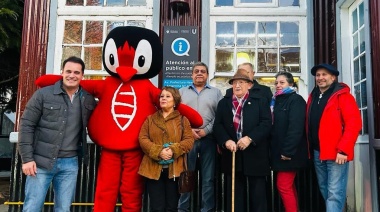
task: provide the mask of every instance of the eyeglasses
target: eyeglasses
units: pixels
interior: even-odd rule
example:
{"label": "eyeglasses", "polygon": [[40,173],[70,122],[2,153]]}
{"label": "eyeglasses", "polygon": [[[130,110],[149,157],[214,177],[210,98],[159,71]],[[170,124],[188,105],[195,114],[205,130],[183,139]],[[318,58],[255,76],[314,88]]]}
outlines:
{"label": "eyeglasses", "polygon": [[236,80],[232,82],[233,83],[231,84],[235,86],[239,84],[240,85],[247,83],[249,82],[243,81],[236,81]]}
{"label": "eyeglasses", "polygon": [[197,74],[200,73],[205,74],[208,72],[204,69],[200,70],[196,69],[192,72],[194,73]]}

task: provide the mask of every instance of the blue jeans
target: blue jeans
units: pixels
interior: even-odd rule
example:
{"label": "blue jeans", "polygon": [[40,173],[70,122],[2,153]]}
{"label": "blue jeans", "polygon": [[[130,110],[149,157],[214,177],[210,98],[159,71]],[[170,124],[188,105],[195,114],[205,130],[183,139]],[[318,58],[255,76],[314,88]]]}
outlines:
{"label": "blue jeans", "polygon": [[[201,212],[210,211],[214,211],[215,203],[214,186],[215,172],[216,150],[216,143],[211,135],[209,135],[195,141],[193,147],[188,154],[188,170],[195,170],[196,162],[198,154],[200,158],[200,174],[202,190],[201,203]],[[178,211],[185,212],[189,211],[190,201],[190,193],[181,194],[178,205]]]}
{"label": "blue jeans", "polygon": [[346,193],[348,177],[348,171],[349,167],[348,163],[342,164],[338,164],[333,160],[329,160],[321,161],[319,158],[319,151],[314,151],[314,164],[319,186],[319,188],[324,199],[326,204],[326,212],[339,212],[343,211],[346,199]]}
{"label": "blue jeans", "polygon": [[31,176],[27,176],[26,180],[25,189],[25,198],[23,208],[23,212],[36,212],[41,211],[45,200],[46,194],[51,182],[52,182],[53,186],[54,194],[54,212],[70,212],[70,208],[73,200],[76,188],[77,177],[78,169],[78,157],[72,157],[70,158],[58,158],[52,170],[48,170],[40,168],[37,168],[37,172],[36,177]]}

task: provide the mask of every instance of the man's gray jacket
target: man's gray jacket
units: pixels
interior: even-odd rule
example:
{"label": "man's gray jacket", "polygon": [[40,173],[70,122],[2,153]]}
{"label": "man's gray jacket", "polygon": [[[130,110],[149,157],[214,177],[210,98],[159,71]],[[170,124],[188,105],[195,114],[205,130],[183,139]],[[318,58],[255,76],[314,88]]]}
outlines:
{"label": "man's gray jacket", "polygon": [[[62,80],[53,85],[39,89],[34,93],[32,97],[28,102],[20,121],[19,137],[18,141],[19,153],[24,164],[31,161],[35,161],[38,167],[50,170],[52,169],[57,158],[63,139],[65,129],[67,124],[68,110],[68,104],[64,97],[65,94],[62,89]],[[79,155],[83,155],[85,163],[87,162],[86,140],[87,136],[86,127],[90,116],[96,106],[96,102],[93,96],[81,88],[78,94],[80,98],[81,105],[82,127],[82,133],[78,147]]]}

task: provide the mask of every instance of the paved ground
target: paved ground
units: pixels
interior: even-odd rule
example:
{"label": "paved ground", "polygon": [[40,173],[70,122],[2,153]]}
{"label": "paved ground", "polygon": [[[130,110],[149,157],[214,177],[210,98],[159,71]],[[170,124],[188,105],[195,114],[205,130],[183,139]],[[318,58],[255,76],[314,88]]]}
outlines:
{"label": "paved ground", "polygon": [[1,205],[0,206],[0,212],[8,212],[8,206],[3,204]]}
{"label": "paved ground", "polygon": [[9,198],[9,193],[10,177],[9,179],[10,173],[8,172],[0,172],[0,212],[7,212],[8,210],[8,206],[3,204],[6,200],[7,202]]}

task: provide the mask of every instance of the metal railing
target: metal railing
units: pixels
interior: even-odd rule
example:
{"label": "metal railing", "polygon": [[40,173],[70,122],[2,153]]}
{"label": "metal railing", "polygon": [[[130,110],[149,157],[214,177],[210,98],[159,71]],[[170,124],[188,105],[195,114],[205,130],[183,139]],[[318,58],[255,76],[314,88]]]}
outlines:
{"label": "metal railing", "polygon": [[[81,165],[78,174],[77,190],[71,211],[92,211],[93,207],[97,168],[99,162],[100,148],[96,145],[92,144],[88,144],[89,163],[86,167],[80,160]],[[325,211],[323,200],[319,192],[315,174],[311,165],[309,168],[299,171],[296,178],[296,183],[298,194],[299,206],[301,212]],[[24,198],[24,188],[26,177],[22,174],[21,165],[21,161],[17,151],[16,144],[14,144],[13,152],[11,176],[10,199],[4,204],[8,204],[10,212],[22,211],[22,206]],[[226,195],[225,196],[226,184],[224,180],[224,175],[219,172],[220,163],[216,165],[215,191],[216,211],[225,211]],[[273,173],[267,180],[267,191],[268,207],[269,211],[284,211],[281,200],[275,187],[275,177]],[[191,207],[191,211],[200,211],[201,188],[198,180],[197,185],[192,194]],[[46,197],[43,211],[53,211],[53,190],[50,188]],[[149,201],[147,195],[142,197],[143,205],[142,211],[145,212],[149,211]],[[121,211],[121,204],[119,200],[115,211]]]}

